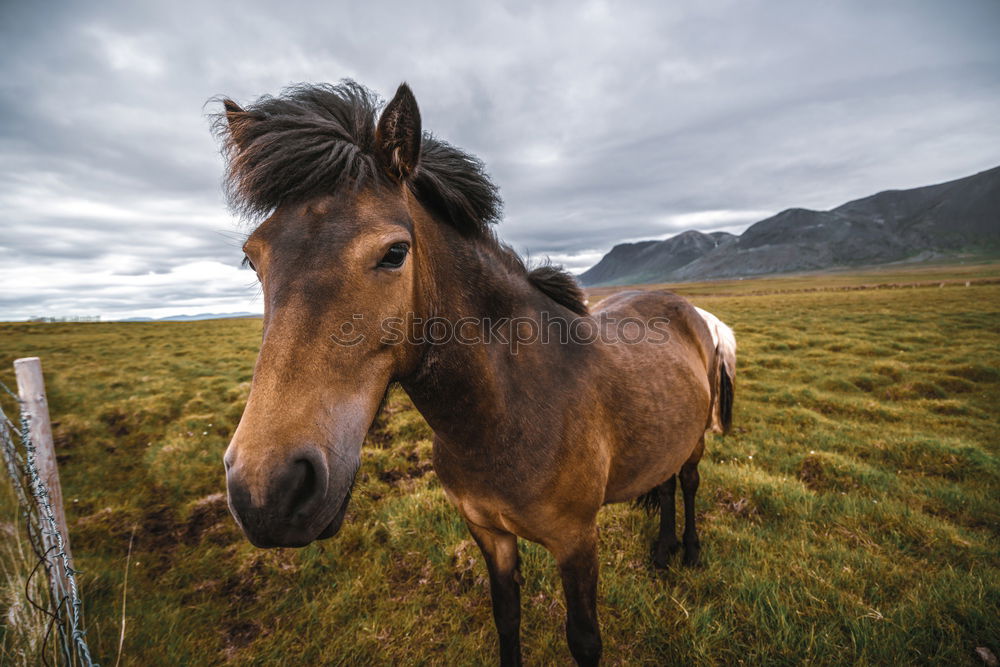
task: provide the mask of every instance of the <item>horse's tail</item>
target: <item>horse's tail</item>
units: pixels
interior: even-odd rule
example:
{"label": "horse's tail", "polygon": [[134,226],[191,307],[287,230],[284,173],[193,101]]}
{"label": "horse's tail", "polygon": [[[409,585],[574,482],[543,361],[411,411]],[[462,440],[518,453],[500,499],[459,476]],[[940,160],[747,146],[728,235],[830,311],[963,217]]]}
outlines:
{"label": "horse's tail", "polygon": [[718,420],[723,434],[730,432],[732,422],[732,409],[734,397],[734,378],[732,373],[724,361],[720,360],[719,367],[718,412]]}
{"label": "horse's tail", "polygon": [[713,412],[711,420],[711,430],[716,433],[726,434],[730,431],[732,423],[732,413],[735,387],[736,349],[735,337],[730,329],[723,324],[724,329],[720,333],[715,351],[715,362],[716,370]]}
{"label": "horse's tail", "polygon": [[631,501],[634,506],[643,510],[648,514],[652,514],[660,509],[661,505],[659,494],[659,487],[657,486],[644,493]]}
{"label": "horse's tail", "polygon": [[694,307],[708,327],[715,349],[708,369],[711,388],[711,404],[706,430],[721,434],[728,433],[731,427],[736,367],[736,357],[737,345],[735,335],[732,329],[713,314],[700,308]]}

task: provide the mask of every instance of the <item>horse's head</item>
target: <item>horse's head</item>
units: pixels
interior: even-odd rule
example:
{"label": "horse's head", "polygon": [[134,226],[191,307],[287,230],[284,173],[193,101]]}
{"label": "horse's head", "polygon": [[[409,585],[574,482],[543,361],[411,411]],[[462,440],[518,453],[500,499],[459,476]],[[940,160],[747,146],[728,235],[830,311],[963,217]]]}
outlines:
{"label": "horse's head", "polygon": [[270,214],[245,242],[244,251],[262,286],[264,309],[263,338],[246,409],[225,455],[230,509],[250,540],[257,546],[301,546],[336,533],[343,520],[360,457],[362,442],[390,382],[414,369],[419,349],[412,343],[385,340],[384,322],[423,312],[419,266],[423,250],[414,232],[423,210],[415,201],[411,179],[421,154],[420,115],[413,94],[404,84],[374,123],[375,100],[362,88],[344,85],[326,101],[343,107],[327,108],[328,118],[310,109],[304,92],[293,98],[266,98],[246,111],[227,99],[221,127],[228,154],[230,192],[244,209]]}

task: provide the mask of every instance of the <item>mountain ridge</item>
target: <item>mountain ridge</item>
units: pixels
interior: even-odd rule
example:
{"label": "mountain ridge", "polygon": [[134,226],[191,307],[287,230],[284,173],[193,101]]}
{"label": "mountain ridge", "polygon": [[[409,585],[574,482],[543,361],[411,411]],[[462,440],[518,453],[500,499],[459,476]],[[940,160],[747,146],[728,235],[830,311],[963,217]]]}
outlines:
{"label": "mountain ridge", "polygon": [[849,201],[825,212],[793,207],[751,225],[740,235],[689,230],[662,241],[645,241],[616,245],[599,262],[578,277],[587,286],[731,278],[889,263],[914,258],[1000,249],[1000,166],[971,175],[937,184],[902,190],[887,190]]}

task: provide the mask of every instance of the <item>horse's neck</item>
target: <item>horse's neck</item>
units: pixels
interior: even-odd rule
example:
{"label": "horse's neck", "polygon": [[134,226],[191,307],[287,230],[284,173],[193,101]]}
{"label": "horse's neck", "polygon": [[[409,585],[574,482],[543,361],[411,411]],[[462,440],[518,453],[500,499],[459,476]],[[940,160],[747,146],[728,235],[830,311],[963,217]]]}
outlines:
{"label": "horse's neck", "polygon": [[[519,422],[530,421],[539,407],[539,393],[558,391],[555,387],[544,388],[553,381],[553,369],[559,367],[559,376],[584,369],[587,350],[577,345],[561,345],[558,340],[518,342],[515,321],[522,322],[522,336],[530,321],[542,324],[554,318],[563,318],[567,323],[576,316],[535,289],[493,249],[458,248],[435,267],[433,315],[454,324],[465,317],[462,340],[453,335],[444,343],[427,344],[417,371],[401,383],[437,435],[452,444],[472,447],[487,446],[489,439],[505,440],[521,429]],[[480,340],[469,343],[470,334]]]}

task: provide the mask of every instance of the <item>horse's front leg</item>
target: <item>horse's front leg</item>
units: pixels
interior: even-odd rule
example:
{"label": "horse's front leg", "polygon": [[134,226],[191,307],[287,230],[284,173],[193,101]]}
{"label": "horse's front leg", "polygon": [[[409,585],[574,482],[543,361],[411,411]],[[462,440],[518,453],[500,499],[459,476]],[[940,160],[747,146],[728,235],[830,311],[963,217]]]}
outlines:
{"label": "horse's front leg", "polygon": [[602,646],[597,614],[598,557],[596,525],[590,525],[580,531],[574,531],[551,545],[547,544],[558,562],[567,608],[566,634],[571,653],[579,665],[597,665],[600,661]]}
{"label": "horse's front leg", "polygon": [[517,537],[510,533],[495,531],[467,522],[470,532],[480,548],[486,561],[489,573],[494,618],[499,637],[501,666],[521,665],[521,652],[519,631],[520,619],[520,576]]}

